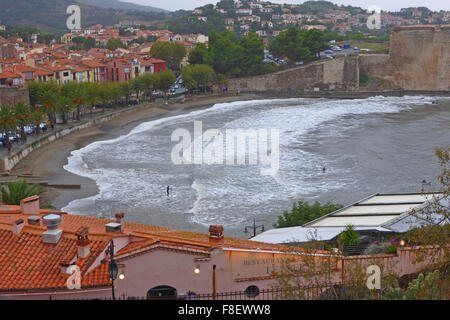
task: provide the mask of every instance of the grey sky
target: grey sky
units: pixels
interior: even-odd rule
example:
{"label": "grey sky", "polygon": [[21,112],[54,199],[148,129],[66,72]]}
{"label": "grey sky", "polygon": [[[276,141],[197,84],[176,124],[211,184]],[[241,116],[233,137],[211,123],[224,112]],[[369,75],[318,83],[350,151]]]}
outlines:
{"label": "grey sky", "polygon": [[[330,1],[339,4],[358,6],[365,9],[372,5],[378,5],[383,10],[390,11],[399,10],[400,8],[425,6],[432,10],[438,11],[441,10],[450,10],[450,0],[332,0]],[[214,0],[120,0],[140,4],[153,6],[173,11],[180,9],[191,10],[197,7],[210,3],[214,4],[219,1]],[[291,4],[296,3],[303,3],[303,0],[269,0],[274,3],[287,3]]]}

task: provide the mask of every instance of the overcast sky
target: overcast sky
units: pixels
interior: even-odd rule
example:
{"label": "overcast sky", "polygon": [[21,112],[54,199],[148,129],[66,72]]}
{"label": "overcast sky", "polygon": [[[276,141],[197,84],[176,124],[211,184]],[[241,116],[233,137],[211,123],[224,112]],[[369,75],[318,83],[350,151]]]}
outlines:
{"label": "overcast sky", "polygon": [[[450,0],[332,0],[330,1],[339,4],[358,6],[366,9],[371,5],[378,5],[383,10],[390,11],[399,10],[400,8],[425,6],[432,10],[438,11],[441,10],[450,10]],[[144,5],[148,5],[173,11],[181,9],[192,10],[196,7],[211,3],[214,4],[218,2],[214,0],[120,0],[122,1],[131,2]],[[277,3],[284,3],[295,4],[306,2],[302,0],[270,0],[270,2]]]}

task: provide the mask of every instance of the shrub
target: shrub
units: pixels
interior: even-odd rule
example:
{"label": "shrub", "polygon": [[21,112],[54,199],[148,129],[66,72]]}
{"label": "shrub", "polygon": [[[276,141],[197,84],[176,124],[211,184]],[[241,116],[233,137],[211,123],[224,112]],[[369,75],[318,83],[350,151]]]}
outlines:
{"label": "shrub", "polygon": [[359,233],[355,230],[354,229],[353,225],[348,225],[344,231],[340,236],[339,239],[340,239],[340,243],[345,246],[348,245],[358,245],[360,242],[360,237]]}

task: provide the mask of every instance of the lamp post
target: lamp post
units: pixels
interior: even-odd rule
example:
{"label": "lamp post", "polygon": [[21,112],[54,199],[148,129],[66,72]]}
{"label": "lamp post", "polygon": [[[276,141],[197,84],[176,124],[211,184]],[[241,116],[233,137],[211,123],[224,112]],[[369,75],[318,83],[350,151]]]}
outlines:
{"label": "lamp post", "polygon": [[261,228],[261,232],[265,232],[264,225],[258,225],[257,227],[255,217],[253,220],[253,226],[245,226],[244,233],[248,234],[248,228],[253,228],[253,237],[257,236],[256,235],[256,232],[258,228]]}
{"label": "lamp post", "polygon": [[113,259],[114,255],[114,247],[113,240],[111,240],[110,243],[109,251],[110,257],[110,264],[109,262],[108,270],[109,276],[112,281],[112,299],[115,300],[114,281],[117,277],[119,268],[115,260]]}

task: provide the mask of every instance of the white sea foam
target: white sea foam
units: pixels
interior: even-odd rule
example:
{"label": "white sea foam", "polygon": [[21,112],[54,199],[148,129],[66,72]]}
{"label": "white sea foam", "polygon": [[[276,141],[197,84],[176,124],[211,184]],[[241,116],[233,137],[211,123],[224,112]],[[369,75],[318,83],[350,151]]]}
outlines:
{"label": "white sea foam", "polygon": [[[109,214],[112,209],[98,203],[115,201],[124,207],[149,208],[157,211],[190,212],[190,221],[204,225],[215,223],[237,226],[248,221],[250,216],[259,214],[253,208],[257,207],[270,211],[280,199],[295,200],[299,195],[312,194],[338,189],[353,182],[347,169],[333,166],[337,160],[309,152],[305,148],[306,140],[313,140],[308,134],[320,129],[332,136],[338,136],[354,126],[364,125],[364,115],[395,113],[406,111],[415,106],[428,105],[439,98],[418,96],[396,97],[380,97],[366,99],[348,100],[320,99],[292,99],[258,100],[216,104],[210,108],[142,123],[126,134],[111,140],[95,142],[81,149],[72,152],[65,169],[73,173],[93,179],[98,185],[100,193],[93,197],[73,201],[62,210],[74,213],[90,213],[94,210]],[[200,118],[205,122],[213,122],[217,128],[277,128],[281,130],[280,142],[281,154],[279,175],[275,178],[260,176],[258,167],[222,166],[174,166],[170,164],[170,128],[193,125],[193,120]],[[168,202],[164,194],[166,185],[174,185],[177,190],[177,200]],[[324,165],[332,179],[324,180],[318,173]],[[343,117],[351,117],[353,121],[345,121]]]}

